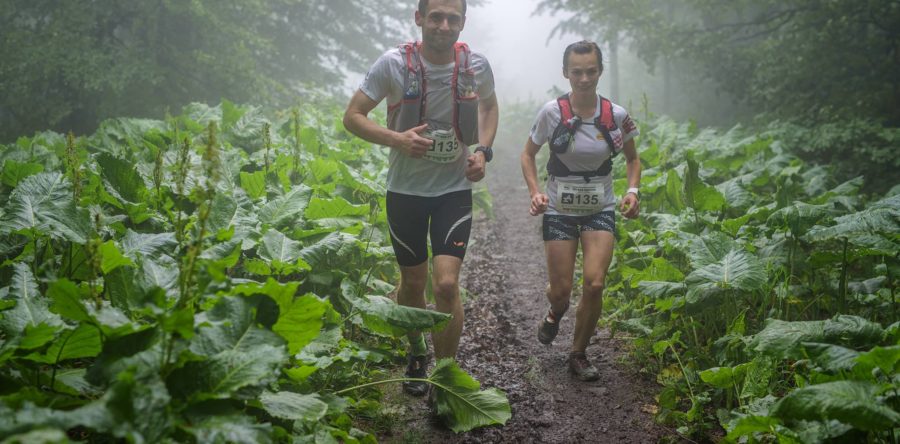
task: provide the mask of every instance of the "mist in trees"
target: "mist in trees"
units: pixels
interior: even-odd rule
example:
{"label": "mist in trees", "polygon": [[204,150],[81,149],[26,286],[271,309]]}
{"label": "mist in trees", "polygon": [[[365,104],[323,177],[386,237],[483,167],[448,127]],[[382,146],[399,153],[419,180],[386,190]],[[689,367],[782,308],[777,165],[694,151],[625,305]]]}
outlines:
{"label": "mist in trees", "polygon": [[[749,117],[764,117],[818,123],[847,119],[869,119],[892,126],[900,125],[900,2],[888,0],[855,1],[851,0],[743,0],[726,2],[717,0],[602,0],[542,0],[538,9],[542,13],[565,11],[572,14],[562,20],[555,31],[573,35],[583,35],[617,47],[619,53],[628,50],[638,55],[656,75],[662,76],[664,83],[663,108],[673,109],[677,84],[720,94],[721,100],[709,102],[715,106],[725,104],[730,96],[744,106],[731,109]],[[640,78],[618,81],[623,89]],[[695,80],[691,82],[672,82],[678,78]]]}
{"label": "mist in trees", "polygon": [[384,0],[324,1],[275,0],[243,0],[235,3],[210,0],[179,1],[55,0],[0,0],[0,137],[1,142],[45,128],[84,133],[92,131],[100,120],[115,116],[162,117],[167,110],[177,113],[183,105],[195,101],[216,103],[223,98],[238,102],[283,106],[299,99],[331,94],[338,90],[346,70],[364,71],[381,50],[410,34],[415,3]]}

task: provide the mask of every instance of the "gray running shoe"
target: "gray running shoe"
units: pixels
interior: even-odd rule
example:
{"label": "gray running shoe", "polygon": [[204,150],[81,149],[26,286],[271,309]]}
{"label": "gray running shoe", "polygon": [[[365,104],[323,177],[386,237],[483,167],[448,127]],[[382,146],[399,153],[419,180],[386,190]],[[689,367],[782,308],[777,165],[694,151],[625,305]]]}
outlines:
{"label": "gray running shoe", "polygon": [[543,344],[550,344],[557,335],[559,330],[559,323],[557,319],[551,319],[552,313],[547,313],[549,314],[541,319],[538,328],[538,340]]}
{"label": "gray running shoe", "polygon": [[599,379],[599,372],[596,367],[594,367],[586,357],[585,353],[581,352],[571,352],[568,359],[569,370],[581,381],[593,381]]}

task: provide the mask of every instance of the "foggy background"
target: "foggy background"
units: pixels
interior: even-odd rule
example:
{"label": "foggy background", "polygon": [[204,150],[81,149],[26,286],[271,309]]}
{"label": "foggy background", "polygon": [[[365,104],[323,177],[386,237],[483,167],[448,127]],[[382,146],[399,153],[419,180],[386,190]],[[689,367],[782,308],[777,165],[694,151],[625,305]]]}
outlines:
{"label": "foggy background", "polygon": [[[561,21],[573,16],[571,12],[563,10],[542,14],[534,13],[541,0],[484,0],[482,4],[468,6],[466,28],[461,32],[460,41],[468,43],[473,50],[483,53],[491,63],[495,78],[496,90],[502,113],[504,104],[519,104],[536,112],[539,106],[571,88],[562,74],[562,55],[567,44],[584,39],[596,41],[603,52],[605,70],[599,82],[598,93],[625,107],[635,118],[647,118],[651,115],[673,115],[696,120],[698,124],[728,126],[740,121],[743,108],[732,98],[709,87],[708,82],[700,81],[698,73],[672,69],[667,95],[661,67],[650,67],[629,50],[627,45],[621,43],[616,65],[612,62],[609,44],[599,36],[552,32]],[[344,88],[348,97],[358,88],[365,73],[350,71],[347,75]],[[620,85],[618,95],[612,92],[612,75],[615,68],[619,69]],[[409,39],[420,39],[421,35],[410,14]]]}

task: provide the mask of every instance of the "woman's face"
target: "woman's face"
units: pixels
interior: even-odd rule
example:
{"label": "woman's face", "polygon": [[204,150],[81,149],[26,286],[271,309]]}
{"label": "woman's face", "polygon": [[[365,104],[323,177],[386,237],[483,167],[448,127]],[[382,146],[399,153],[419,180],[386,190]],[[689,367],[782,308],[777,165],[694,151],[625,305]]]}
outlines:
{"label": "woman's face", "polygon": [[568,57],[568,66],[564,73],[564,77],[568,79],[573,92],[588,92],[592,94],[596,91],[597,86],[601,73],[596,52],[585,53],[587,54],[570,53]]}

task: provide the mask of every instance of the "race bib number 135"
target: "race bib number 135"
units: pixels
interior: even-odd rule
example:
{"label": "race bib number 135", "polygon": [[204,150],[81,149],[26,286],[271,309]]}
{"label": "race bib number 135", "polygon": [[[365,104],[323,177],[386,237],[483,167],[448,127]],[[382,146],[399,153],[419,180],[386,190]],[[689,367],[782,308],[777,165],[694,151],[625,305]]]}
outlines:
{"label": "race bib number 135", "polygon": [[438,130],[440,131],[434,131],[428,136],[434,141],[424,157],[424,158],[431,161],[439,163],[451,163],[457,160],[462,150],[462,145],[456,137],[454,131]]}
{"label": "race bib number 135", "polygon": [[557,182],[557,201],[558,209],[566,213],[591,214],[601,211],[605,205],[605,189],[602,183],[565,183]]}

